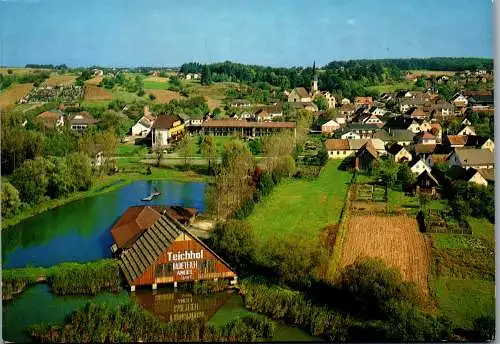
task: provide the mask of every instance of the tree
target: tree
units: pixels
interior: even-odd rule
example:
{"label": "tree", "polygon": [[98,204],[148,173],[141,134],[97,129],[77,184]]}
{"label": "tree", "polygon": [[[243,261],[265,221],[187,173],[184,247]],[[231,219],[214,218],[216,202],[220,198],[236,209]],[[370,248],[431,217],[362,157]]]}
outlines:
{"label": "tree", "polygon": [[214,137],[209,135],[207,135],[203,137],[201,144],[201,153],[204,158],[209,160],[208,161],[209,165],[209,169],[211,169],[211,162],[214,157],[215,157],[216,153],[216,146]]}
{"label": "tree", "polygon": [[251,227],[247,222],[240,220],[228,220],[228,221],[216,224],[211,233],[209,241],[212,248],[219,254],[237,267],[244,267],[249,265],[253,260],[253,255],[256,244],[254,233]]}
{"label": "tree", "polygon": [[49,197],[54,198],[58,198],[66,196],[73,190],[73,181],[72,174],[74,172],[69,170],[67,165],[66,158],[51,158],[49,166],[48,164],[47,174],[49,181],[47,189],[47,193]]}
{"label": "tree", "polygon": [[202,72],[201,79],[200,81],[201,85],[208,85],[212,84],[212,76],[210,68],[208,65],[205,65]]}
{"label": "tree", "polygon": [[375,168],[373,172],[376,179],[378,180],[380,179],[386,186],[391,187],[395,185],[397,181],[398,166],[393,159],[385,157],[378,160],[378,164]]}
{"label": "tree", "polygon": [[160,163],[164,155],[164,150],[165,148],[163,144],[163,135],[160,131],[158,134],[154,133],[153,135],[157,134],[156,135],[155,138],[156,145],[155,146],[153,150],[156,156],[156,166],[159,167],[160,165]]}
{"label": "tree", "polygon": [[328,109],[328,102],[324,96],[320,95],[314,98],[314,103],[318,106],[318,110],[322,111]]}
{"label": "tree", "polygon": [[185,133],[182,138],[179,142],[178,145],[178,149],[179,153],[184,159],[184,166],[187,167],[188,163],[188,159],[191,153],[192,148],[191,145],[191,138],[189,134]]}
{"label": "tree", "polygon": [[397,173],[397,179],[400,184],[405,188],[415,184],[416,180],[416,177],[407,163],[400,163],[399,166]]}
{"label": "tree", "polygon": [[425,78],[421,77],[419,77],[418,79],[417,77],[416,87],[423,88],[425,88],[426,84],[425,83]]}
{"label": "tree", "polygon": [[92,166],[90,158],[86,155],[82,153],[73,153],[66,157],[66,163],[69,171],[71,171],[71,183],[73,191],[83,191],[87,190],[91,187],[92,183]]}
{"label": "tree", "polygon": [[287,155],[279,158],[276,166],[273,172],[278,174],[283,177],[288,177],[292,176],[295,172],[295,161],[291,155]]}
{"label": "tree", "polygon": [[21,206],[21,203],[18,190],[11,184],[9,182],[3,181],[1,185],[2,192],[1,197],[1,209],[2,217],[8,218],[14,216],[18,211]]}
{"label": "tree", "polygon": [[47,162],[43,157],[38,157],[33,160],[27,160],[18,168],[14,172],[12,176],[12,184],[19,192],[22,201],[29,204],[34,205],[40,203],[44,198],[46,194],[49,181],[47,174]]}

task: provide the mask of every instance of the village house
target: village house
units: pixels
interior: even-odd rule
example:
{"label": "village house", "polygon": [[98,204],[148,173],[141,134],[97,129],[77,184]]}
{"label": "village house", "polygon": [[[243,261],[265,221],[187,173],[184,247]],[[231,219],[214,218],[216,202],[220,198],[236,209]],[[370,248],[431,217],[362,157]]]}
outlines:
{"label": "village house", "polygon": [[157,289],[158,284],[172,284],[176,288],[179,282],[192,282],[206,280],[231,279],[233,284],[237,282],[237,276],[228,264],[199,239],[171,216],[168,211],[160,212],[151,207],[130,207],[115,224],[110,231],[114,241],[112,250],[118,259],[120,268],[132,292],[134,292],[137,286],[150,286],[153,290]]}
{"label": "village house", "polygon": [[70,128],[75,131],[80,132],[84,131],[85,130],[90,126],[96,124],[98,121],[91,116],[88,112],[84,111],[76,113],[69,115],[69,120],[68,120]]}
{"label": "village house", "polygon": [[185,127],[183,121],[178,115],[170,114],[168,115],[161,115],[157,117],[152,127],[152,148],[164,148],[169,147],[173,143],[180,139],[184,133]]}
{"label": "village house", "polygon": [[304,103],[307,102],[311,102],[312,100],[311,96],[304,87],[297,87],[292,90],[288,96],[288,102],[300,102]]}
{"label": "village house", "polygon": [[453,105],[448,103],[441,103],[439,104],[433,105],[430,112],[431,117],[438,118],[453,116],[455,110]]}
{"label": "village house", "polygon": [[321,132],[324,134],[330,134],[332,133],[339,128],[340,128],[340,124],[334,120],[332,119],[325,123],[321,126]]}
{"label": "village house", "polygon": [[425,160],[426,165],[432,168],[433,167],[437,164],[447,164],[447,159],[449,154],[429,154]]}
{"label": "village house", "polygon": [[392,156],[393,157],[395,162],[399,163],[400,162],[407,162],[412,161],[413,158],[411,153],[407,151],[404,147],[396,143],[397,144],[394,144],[387,150],[388,154]]}
{"label": "village house", "polygon": [[353,122],[348,124],[346,126],[338,130],[334,133],[336,138],[358,138],[365,139],[372,138],[376,132],[381,129],[375,125]]}
{"label": "village house", "polygon": [[465,181],[479,185],[483,186],[487,186],[488,184],[488,180],[481,173],[482,169],[469,168],[467,169],[456,167],[458,168],[454,171],[456,178],[453,180],[460,180]]}
{"label": "village house", "polygon": [[230,107],[236,108],[241,107],[251,107],[251,102],[245,99],[235,99],[237,100],[233,100],[230,104]]}
{"label": "village house", "polygon": [[440,124],[438,123],[430,123],[430,128],[428,131],[436,137],[436,141],[437,143],[441,143],[442,139],[442,128]]}
{"label": "village house", "polygon": [[35,118],[34,122],[37,123],[43,124],[46,128],[50,128],[52,129],[56,128],[61,127],[64,125],[64,116],[62,112],[58,110],[50,110],[42,113]]}
{"label": "village house", "polygon": [[340,114],[349,118],[349,117],[353,115],[355,111],[356,110],[354,105],[349,103],[346,103],[341,106],[339,110]]}
{"label": "village house", "polygon": [[463,95],[459,93],[457,93],[452,97],[451,101],[454,106],[458,108],[464,108],[468,106],[468,102],[467,98]]}
{"label": "village house", "polygon": [[421,132],[415,136],[418,144],[431,145],[436,145],[436,137],[430,133],[428,132]]}
{"label": "village house", "polygon": [[377,138],[382,140],[387,144],[391,144],[395,143],[404,146],[408,146],[413,143],[414,137],[414,133],[408,130],[402,129],[396,129],[386,128],[388,129],[383,129],[374,134],[373,138]]}
{"label": "village house", "polygon": [[330,92],[326,91],[321,91],[321,95],[325,98],[328,104],[328,108],[335,108],[336,106],[336,100],[335,98]]}
{"label": "village house", "polygon": [[412,107],[406,112],[406,116],[416,119],[424,119],[428,116],[427,115],[421,107]]}
{"label": "village house", "polygon": [[455,135],[463,136],[468,135],[476,135],[475,128],[472,126],[468,125],[464,127]]}
{"label": "village house", "polygon": [[451,148],[460,147],[464,147],[466,142],[467,142],[467,136],[463,135],[446,135],[444,141],[443,139],[443,144]]}
{"label": "village house", "polygon": [[[256,118],[256,115],[248,111],[244,111],[240,113],[234,113],[231,115],[230,116],[231,119],[240,120],[250,120]],[[259,113],[259,116],[263,117],[261,116],[267,115],[267,112],[263,112],[265,113]]]}
{"label": "village house", "polygon": [[150,111],[148,106],[144,106],[144,114],[134,126],[132,127],[131,132],[132,136],[137,136],[146,137],[149,133],[153,124],[156,119],[156,118]]}
{"label": "village house", "polygon": [[354,105],[356,109],[362,107],[369,109],[372,105],[373,104],[373,100],[372,97],[355,97],[354,101]]}
{"label": "village house", "polygon": [[377,116],[382,117],[389,111],[385,109],[380,107],[372,107],[374,108],[370,109],[370,113]]}
{"label": "village house", "polygon": [[342,98],[341,103],[341,105],[351,104],[351,101],[347,98]]}
{"label": "village house", "polygon": [[356,152],[355,157],[355,166],[354,166],[356,170],[367,171],[371,170],[373,168],[375,161],[377,161],[379,157],[379,154],[373,145],[371,140],[369,140]]}
{"label": "village house", "polygon": [[375,125],[381,127],[385,124],[384,123],[377,115],[369,113],[363,113],[358,119],[357,121],[361,123],[366,124]]}
{"label": "village house", "polygon": [[413,188],[417,194],[424,194],[433,196],[437,194],[439,189],[440,185],[436,178],[433,176],[429,170],[425,169],[424,171],[417,176],[417,180],[413,187]]}
{"label": "village house", "polygon": [[257,121],[271,121],[277,118],[279,118],[283,117],[283,110],[282,106],[278,105],[270,105],[268,106],[263,106],[258,109],[255,113],[255,117]]}
{"label": "village house", "polygon": [[202,127],[202,133],[206,135],[221,136],[226,136],[239,135],[242,137],[254,137],[270,135],[270,134],[287,131],[296,135],[296,126],[295,122],[263,122],[240,120],[227,119],[219,120],[211,119],[203,122]]}
{"label": "village house", "polygon": [[494,156],[494,152],[487,149],[469,148],[455,148],[448,158],[448,162],[449,166],[458,166],[467,169],[472,167],[478,169],[490,169],[494,168],[495,162]]}
{"label": "village house", "polygon": [[387,153],[384,144],[381,140],[377,139],[327,139],[325,142],[325,146],[328,153],[329,158],[334,159],[343,159],[354,154],[369,141],[370,141],[373,146],[379,155],[383,155]]}
{"label": "village house", "polygon": [[201,78],[201,74],[199,73],[188,73],[187,75],[186,73],[185,79],[188,80],[194,80],[199,79]]}
{"label": "village house", "polygon": [[427,165],[423,159],[414,159],[410,164],[410,168],[413,173],[417,175],[419,175],[423,172],[427,170],[429,173],[431,170],[431,168]]}
{"label": "village house", "polygon": [[389,119],[384,126],[385,129],[401,129],[410,131],[414,133],[415,134],[419,133],[421,131],[421,127],[419,123],[415,119],[411,118],[407,118],[400,116],[398,117],[394,117]]}

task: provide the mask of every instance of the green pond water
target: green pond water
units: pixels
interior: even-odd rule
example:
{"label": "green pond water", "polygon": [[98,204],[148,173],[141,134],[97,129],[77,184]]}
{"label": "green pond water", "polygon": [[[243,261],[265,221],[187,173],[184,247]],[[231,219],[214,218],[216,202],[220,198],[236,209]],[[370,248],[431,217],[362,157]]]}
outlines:
{"label": "green pond water", "polygon": [[[170,288],[161,288],[155,292],[146,289],[131,293],[123,291],[118,294],[108,293],[103,293],[93,297],[87,296],[83,297],[77,296],[55,296],[51,294],[46,284],[38,284],[28,288],[15,300],[3,302],[2,335],[3,340],[18,342],[28,342],[32,340],[26,330],[30,325],[42,323],[54,323],[63,324],[65,317],[71,314],[73,310],[82,307],[89,301],[119,305],[132,301],[137,303],[147,310],[153,313],[162,321],[168,321],[178,319],[192,319],[205,316],[212,323],[220,325],[239,316],[243,316],[252,313],[245,309],[242,298],[236,293],[223,292],[204,296],[198,296],[181,290],[175,291]],[[285,325],[281,323],[277,323],[276,331],[272,341],[318,341],[319,339],[311,336],[297,328]]]}
{"label": "green pond water", "polygon": [[[113,224],[129,206],[149,204],[160,205],[177,205],[196,208],[202,212],[205,210],[205,184],[164,181],[138,181],[101,195],[72,202],[32,217],[2,232],[2,268],[9,268],[31,266],[51,266],[59,263],[73,261],[84,262],[112,256],[109,249],[112,244],[112,238],[109,231]],[[214,323],[221,324],[235,317],[250,313],[243,307],[243,301],[238,294],[220,293],[207,296],[197,296],[163,287],[154,292],[148,289],[138,291],[132,294],[123,291],[119,294],[104,293],[94,297],[59,297],[52,295],[46,284],[38,284],[28,288],[13,301],[3,302],[2,319],[2,339],[17,342],[26,342],[31,339],[25,331],[30,325],[40,323],[63,323],[66,316],[89,301],[105,302],[118,305],[132,300],[155,314],[160,320],[165,321],[202,316]],[[313,341],[317,339],[296,328],[277,323],[277,330],[273,340],[288,341]],[[141,202],[142,198],[148,196],[153,188],[160,190],[161,195],[152,202]]]}

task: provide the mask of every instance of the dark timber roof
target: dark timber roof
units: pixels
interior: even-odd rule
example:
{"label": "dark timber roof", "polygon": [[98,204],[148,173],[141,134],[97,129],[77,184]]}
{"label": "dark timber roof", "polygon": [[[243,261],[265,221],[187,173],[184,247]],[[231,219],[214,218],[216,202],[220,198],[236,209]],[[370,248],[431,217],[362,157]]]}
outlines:
{"label": "dark timber roof", "polygon": [[182,225],[167,215],[163,215],[132,244],[130,248],[123,251],[119,257],[120,261],[119,264],[129,284],[131,284],[146,271],[175,240],[183,231]]}
{"label": "dark timber roof", "polygon": [[218,260],[231,269],[229,265],[203,242],[190,232],[170,215],[165,211],[161,216],[130,245],[130,247],[122,251],[119,256],[119,265],[129,285],[133,285],[134,281],[145,273],[145,272],[160,256],[164,252],[169,248],[180,234],[186,234],[214,255]]}

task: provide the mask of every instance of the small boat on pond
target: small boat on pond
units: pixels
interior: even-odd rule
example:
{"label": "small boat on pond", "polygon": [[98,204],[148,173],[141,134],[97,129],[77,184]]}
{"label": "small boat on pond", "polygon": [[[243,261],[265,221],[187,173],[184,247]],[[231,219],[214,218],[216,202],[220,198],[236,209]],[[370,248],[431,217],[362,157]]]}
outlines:
{"label": "small boat on pond", "polygon": [[161,193],[156,189],[154,189],[149,196],[142,199],[140,200],[143,201],[149,201],[154,200],[152,199],[160,195]]}

